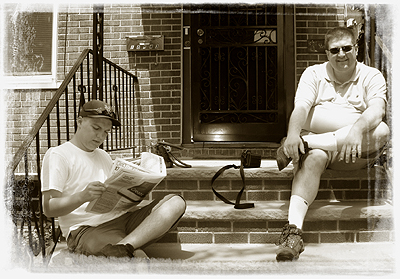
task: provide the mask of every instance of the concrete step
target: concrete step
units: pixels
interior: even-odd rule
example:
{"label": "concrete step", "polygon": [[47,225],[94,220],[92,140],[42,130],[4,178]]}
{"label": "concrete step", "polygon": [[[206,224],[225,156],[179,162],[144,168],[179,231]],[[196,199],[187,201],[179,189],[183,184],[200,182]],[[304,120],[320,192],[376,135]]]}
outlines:
{"label": "concrete step", "polygon": [[[207,243],[211,244],[226,243],[246,243],[250,244],[269,243],[276,243],[283,226],[287,221],[289,201],[271,201],[255,202],[255,208],[239,210],[220,201],[187,201],[187,210],[178,225],[177,229],[167,234],[160,242],[181,243]],[[354,242],[371,242],[390,241],[394,240],[393,206],[389,203],[365,201],[315,201],[310,207],[303,226],[303,238],[308,243],[331,243]]]}
{"label": "concrete step", "polygon": [[71,254],[67,252],[65,243],[59,244],[48,267],[41,267],[39,263],[34,271],[80,273],[127,273],[178,275],[264,275],[272,276],[277,275],[299,275],[303,276],[312,275],[324,275],[335,276],[339,275],[376,276],[387,276],[396,273],[395,246],[393,242],[383,242],[379,243],[356,243],[334,244],[306,244],[305,250],[297,261],[291,262],[279,262],[275,261],[276,246],[272,244],[185,244],[155,243],[143,249],[150,259],[146,261],[140,258],[130,260],[126,259],[109,259],[88,257]]}
{"label": "concrete step", "polygon": [[[375,200],[380,199],[384,200],[391,199],[392,193],[391,186],[383,169],[379,167],[373,167],[375,168],[352,171],[340,171],[326,170],[321,178],[320,189],[316,199],[319,200]],[[240,165],[240,160],[184,160],[193,167],[191,168],[183,168],[175,167],[167,169],[167,176],[161,184],[151,193],[150,198],[164,195],[168,193],[174,193],[182,195],[187,200],[217,200],[211,189],[211,179],[220,168],[226,165],[231,164]],[[290,164],[284,171],[279,171],[274,160],[262,160],[260,168],[253,168],[245,169],[246,185],[246,190],[241,199],[245,201],[285,201],[289,200],[291,191],[291,182],[293,178],[293,166]],[[214,182],[214,188],[228,199],[235,200],[237,192],[242,188],[242,183],[238,169],[229,169]]]}

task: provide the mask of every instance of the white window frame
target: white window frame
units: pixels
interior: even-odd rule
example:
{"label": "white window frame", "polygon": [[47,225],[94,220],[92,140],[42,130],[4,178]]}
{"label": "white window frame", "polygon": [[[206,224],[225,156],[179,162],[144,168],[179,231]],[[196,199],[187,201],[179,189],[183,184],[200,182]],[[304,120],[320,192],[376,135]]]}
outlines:
{"label": "white window frame", "polygon": [[52,6],[53,19],[52,34],[52,52],[51,71],[51,75],[38,75],[16,76],[10,76],[2,74],[2,86],[7,89],[53,89],[58,87],[57,80],[57,52],[58,20],[58,4],[51,4]]}

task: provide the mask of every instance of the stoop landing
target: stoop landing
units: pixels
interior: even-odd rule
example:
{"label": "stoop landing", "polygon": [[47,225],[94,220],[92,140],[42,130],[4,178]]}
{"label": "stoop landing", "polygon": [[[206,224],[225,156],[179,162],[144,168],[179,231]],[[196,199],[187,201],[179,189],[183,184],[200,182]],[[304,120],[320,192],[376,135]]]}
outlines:
{"label": "stoop landing", "polygon": [[[274,160],[262,160],[260,168],[245,169],[246,183],[246,190],[242,197],[243,202],[255,202],[255,208],[242,210],[237,210],[216,198],[211,189],[211,178],[220,168],[228,164],[240,165],[240,160],[184,160],[194,167],[185,169],[176,167],[167,169],[168,174],[162,183],[151,193],[151,197],[173,193],[182,195],[187,202],[187,210],[180,222],[176,231],[168,234],[162,241],[168,242],[191,243],[274,243],[277,239],[284,223],[286,222],[291,191],[291,181],[293,177],[293,167],[291,163],[284,171],[279,171]],[[312,243],[329,243],[383,241],[393,241],[393,207],[389,198],[391,189],[382,168],[376,168],[353,171],[337,171],[327,170],[322,177],[319,191],[315,202],[311,205],[307,214],[303,228],[305,241]],[[233,202],[242,185],[238,169],[228,169],[214,184],[215,188]]]}

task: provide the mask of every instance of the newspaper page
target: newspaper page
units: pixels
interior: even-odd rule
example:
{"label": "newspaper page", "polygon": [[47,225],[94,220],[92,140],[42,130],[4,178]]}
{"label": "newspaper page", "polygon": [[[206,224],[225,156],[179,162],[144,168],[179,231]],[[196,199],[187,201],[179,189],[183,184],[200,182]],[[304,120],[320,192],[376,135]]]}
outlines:
{"label": "newspaper page", "polygon": [[164,160],[162,157],[148,152],[143,152],[140,157],[140,159],[133,162],[118,158],[114,161],[111,172],[111,176],[104,182],[106,188],[101,197],[89,203],[85,210],[92,213],[105,213],[112,210],[121,211],[127,211],[136,206],[145,198],[147,194],[155,188],[166,176],[166,168]]}

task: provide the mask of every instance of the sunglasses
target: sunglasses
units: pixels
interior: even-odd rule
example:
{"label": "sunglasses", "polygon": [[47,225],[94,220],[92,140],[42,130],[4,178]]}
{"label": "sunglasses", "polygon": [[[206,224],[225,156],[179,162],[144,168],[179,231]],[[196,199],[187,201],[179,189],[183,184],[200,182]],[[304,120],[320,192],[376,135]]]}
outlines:
{"label": "sunglasses", "polygon": [[346,53],[351,51],[355,45],[345,45],[347,46],[338,47],[329,49],[330,53],[336,55],[334,54],[338,54],[340,51],[341,50]]}

